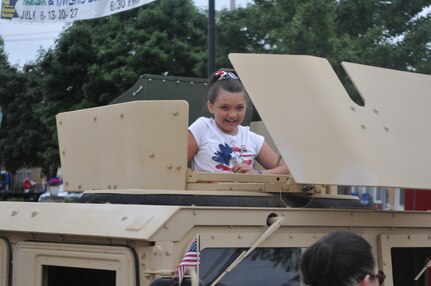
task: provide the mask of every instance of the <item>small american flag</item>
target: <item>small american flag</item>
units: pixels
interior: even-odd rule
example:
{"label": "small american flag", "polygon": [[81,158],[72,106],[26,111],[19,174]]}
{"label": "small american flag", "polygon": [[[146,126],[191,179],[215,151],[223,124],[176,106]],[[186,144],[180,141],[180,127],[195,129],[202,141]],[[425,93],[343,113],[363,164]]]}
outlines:
{"label": "small american flag", "polygon": [[179,285],[181,285],[183,279],[186,271],[189,267],[194,267],[198,266],[199,262],[198,242],[198,238],[196,238],[193,242],[188,250],[184,256],[181,262],[177,268],[178,277]]}

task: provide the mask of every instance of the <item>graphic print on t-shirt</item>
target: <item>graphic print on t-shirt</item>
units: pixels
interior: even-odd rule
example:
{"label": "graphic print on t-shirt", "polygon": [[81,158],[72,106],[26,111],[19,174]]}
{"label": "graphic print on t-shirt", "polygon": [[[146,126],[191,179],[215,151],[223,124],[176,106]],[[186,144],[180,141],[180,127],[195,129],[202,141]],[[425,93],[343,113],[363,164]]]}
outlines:
{"label": "graphic print on t-shirt", "polygon": [[252,160],[246,158],[252,156],[251,154],[248,154],[245,145],[243,145],[239,148],[235,146],[231,147],[225,141],[224,145],[219,143],[219,150],[214,153],[216,155],[211,158],[220,164],[216,164],[216,168],[224,171],[232,171],[232,167],[238,162],[247,163],[245,164],[252,165]]}

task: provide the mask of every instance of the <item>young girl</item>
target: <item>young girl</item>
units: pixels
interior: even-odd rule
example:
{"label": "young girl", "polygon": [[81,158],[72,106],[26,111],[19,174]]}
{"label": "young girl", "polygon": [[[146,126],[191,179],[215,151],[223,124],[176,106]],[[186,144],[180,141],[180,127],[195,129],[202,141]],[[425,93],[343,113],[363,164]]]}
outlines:
{"label": "young girl", "polygon": [[[266,142],[265,144],[263,137],[249,130],[249,127],[240,126],[245,116],[246,110],[246,92],[237,74],[232,70],[220,70],[211,75],[208,86],[208,98],[207,107],[214,118],[199,117],[189,128],[188,151],[188,161],[192,163],[192,169],[197,171],[247,173],[254,174],[289,174],[288,168],[283,161],[274,166],[276,159],[276,155]],[[254,161],[256,160],[266,169],[262,171],[254,169]]]}

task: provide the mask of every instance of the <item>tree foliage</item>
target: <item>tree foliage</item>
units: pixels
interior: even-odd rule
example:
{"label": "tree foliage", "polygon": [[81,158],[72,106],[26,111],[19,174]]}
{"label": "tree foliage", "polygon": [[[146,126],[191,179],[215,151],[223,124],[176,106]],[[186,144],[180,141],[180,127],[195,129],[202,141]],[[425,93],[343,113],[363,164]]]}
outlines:
{"label": "tree foliage", "polygon": [[232,52],[246,52],[312,55],[327,58],[331,63],[354,100],[361,104],[362,99],[358,96],[341,67],[340,62],[346,61],[402,70],[429,73],[431,66],[430,60],[431,40],[431,13],[419,16],[426,6],[430,10],[431,0],[417,0],[413,1],[401,0],[386,1],[374,0],[357,1],[353,0],[293,0],[289,1],[277,0],[255,0],[253,5],[233,11],[224,10],[219,14],[217,34],[218,50],[218,66],[230,66],[227,55]]}
{"label": "tree foliage", "polygon": [[37,71],[43,91],[43,102],[36,110],[48,131],[45,149],[40,155],[51,164],[45,164],[45,171],[54,172],[59,163],[55,117],[56,113],[108,104],[132,86],[142,74],[148,73],[157,74],[168,74],[183,76],[203,76],[205,69],[205,49],[206,37],[205,33],[206,19],[204,14],[198,12],[191,0],[160,0],[139,8],[100,19],[76,22],[63,33],[57,42],[55,48],[48,51],[37,61]]}
{"label": "tree foliage", "polygon": [[13,172],[22,167],[37,166],[43,164],[43,160],[39,155],[41,151],[40,147],[46,134],[44,126],[38,118],[34,116],[34,109],[41,97],[41,93],[37,82],[28,68],[21,72],[7,63],[7,58],[4,53],[2,44],[0,47],[0,80],[2,84],[0,88],[0,103],[4,116],[0,130],[0,162],[6,166],[8,170]]}
{"label": "tree foliage", "polygon": [[289,1],[277,0],[255,0],[253,5],[233,11],[222,10],[218,18],[218,27],[224,27],[217,29],[218,51],[218,58],[220,65],[228,65],[227,54],[231,52],[255,52],[314,55],[328,58],[333,63],[338,64],[342,61],[347,61],[403,70],[410,70],[424,72],[429,69],[431,33],[431,14],[418,16],[427,6],[429,12],[431,0],[417,0],[413,1],[401,0],[386,1],[374,0],[357,1],[353,0],[293,0]]}

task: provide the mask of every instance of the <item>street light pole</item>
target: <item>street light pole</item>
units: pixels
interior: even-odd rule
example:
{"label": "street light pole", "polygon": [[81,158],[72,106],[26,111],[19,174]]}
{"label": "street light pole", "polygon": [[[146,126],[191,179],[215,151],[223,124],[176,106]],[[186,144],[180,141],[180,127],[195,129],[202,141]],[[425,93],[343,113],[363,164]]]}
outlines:
{"label": "street light pole", "polygon": [[236,0],[230,0],[230,9],[231,11],[235,9],[236,7]]}
{"label": "street light pole", "polygon": [[209,0],[208,3],[208,76],[210,76],[215,70],[215,0]]}

